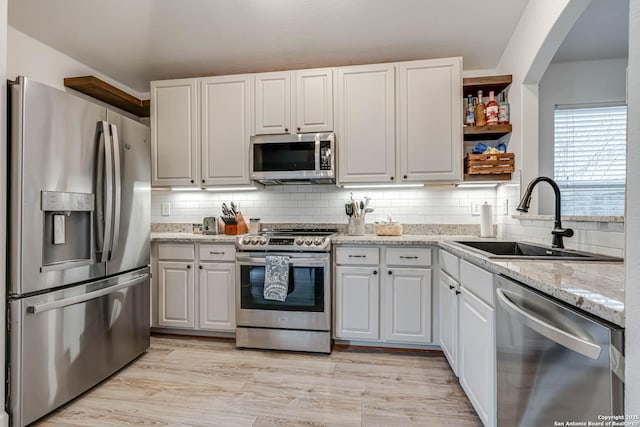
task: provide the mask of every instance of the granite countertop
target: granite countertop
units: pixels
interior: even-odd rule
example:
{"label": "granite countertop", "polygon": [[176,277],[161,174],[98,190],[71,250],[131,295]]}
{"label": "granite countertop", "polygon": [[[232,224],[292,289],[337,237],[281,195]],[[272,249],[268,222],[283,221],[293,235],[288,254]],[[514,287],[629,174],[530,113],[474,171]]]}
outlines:
{"label": "granite countertop", "polygon": [[460,246],[452,242],[439,242],[440,247],[458,256],[497,274],[502,274],[596,316],[622,327],[625,325],[624,301],[624,285],[625,271],[623,263],[570,261],[522,260],[492,260],[478,253]]}
{"label": "granite countertop", "polygon": [[[423,234],[405,234],[401,236],[379,236],[372,234],[357,236],[338,234],[331,241],[336,245],[365,245],[369,244],[390,245],[437,245],[462,258],[481,266],[494,273],[502,274],[614,324],[624,327],[625,323],[624,304],[624,284],[625,272],[623,263],[566,261],[524,260],[493,260],[465,247],[455,244],[455,240],[497,240],[495,239],[482,239],[472,235]],[[151,232],[151,241],[235,243],[236,235],[206,235],[183,232]]]}

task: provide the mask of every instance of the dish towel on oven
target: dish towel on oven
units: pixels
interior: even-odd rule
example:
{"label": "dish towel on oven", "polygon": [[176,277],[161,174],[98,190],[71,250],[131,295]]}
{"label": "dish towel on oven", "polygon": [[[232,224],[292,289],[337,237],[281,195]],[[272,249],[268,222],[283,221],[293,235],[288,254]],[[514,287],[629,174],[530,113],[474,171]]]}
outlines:
{"label": "dish towel on oven", "polygon": [[265,268],[264,299],[269,300],[285,301],[288,293],[289,275],[289,256],[281,256],[267,255],[265,261]]}

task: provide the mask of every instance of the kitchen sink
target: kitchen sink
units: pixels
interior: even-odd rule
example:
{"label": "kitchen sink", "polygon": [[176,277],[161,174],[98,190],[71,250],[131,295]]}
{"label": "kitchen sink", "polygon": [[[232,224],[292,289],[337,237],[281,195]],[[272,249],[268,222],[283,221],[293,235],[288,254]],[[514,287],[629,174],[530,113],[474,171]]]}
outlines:
{"label": "kitchen sink", "polygon": [[552,248],[540,245],[529,243],[510,241],[457,241],[456,243],[481,253],[487,257],[493,259],[521,259],[544,260],[588,261],[598,261],[623,262],[623,258],[620,258],[597,254],[563,249]]}

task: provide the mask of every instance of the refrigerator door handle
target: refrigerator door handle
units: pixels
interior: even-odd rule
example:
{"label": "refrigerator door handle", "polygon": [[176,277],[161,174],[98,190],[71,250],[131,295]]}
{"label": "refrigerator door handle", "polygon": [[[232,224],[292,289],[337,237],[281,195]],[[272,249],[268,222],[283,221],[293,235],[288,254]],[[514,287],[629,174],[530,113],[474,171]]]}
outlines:
{"label": "refrigerator door handle", "polygon": [[124,289],[131,287],[142,282],[148,278],[149,274],[145,273],[139,275],[128,281],[121,283],[89,293],[51,302],[27,306],[27,313],[32,314],[36,314],[89,301],[115,292]]}
{"label": "refrigerator door handle", "polygon": [[569,333],[546,322],[538,317],[534,316],[517,305],[507,297],[504,290],[497,288],[496,292],[500,304],[510,313],[519,317],[523,324],[547,338],[566,348],[595,360],[599,358],[601,351],[601,347],[594,343]]}
{"label": "refrigerator door handle", "polygon": [[106,262],[109,258],[112,239],[113,227],[113,151],[111,141],[111,133],[109,123],[103,120],[101,123],[102,132],[104,136],[105,172],[105,194],[106,196],[104,204],[104,236],[103,240],[101,262]]}
{"label": "refrigerator door handle", "polygon": [[120,226],[121,212],[121,164],[119,143],[117,126],[114,124],[109,124],[111,133],[113,153],[113,161],[114,165],[113,174],[114,191],[113,196],[114,200],[113,207],[113,236],[109,252],[109,260],[111,260],[113,250],[118,248]]}

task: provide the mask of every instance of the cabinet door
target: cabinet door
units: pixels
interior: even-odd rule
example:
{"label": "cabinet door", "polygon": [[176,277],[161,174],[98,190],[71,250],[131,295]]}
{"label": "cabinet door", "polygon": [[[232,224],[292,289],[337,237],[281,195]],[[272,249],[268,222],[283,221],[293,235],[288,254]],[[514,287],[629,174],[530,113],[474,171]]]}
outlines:
{"label": "cabinet door", "polygon": [[336,271],[336,338],[371,340],[379,340],[379,290],[378,269],[374,267],[347,267],[337,266]]}
{"label": "cabinet door", "polygon": [[458,349],[458,326],[459,300],[457,292],[459,292],[456,287],[457,284],[441,270],[440,275],[439,304],[439,326],[441,347],[454,373],[458,375],[457,351]]}
{"label": "cabinet door", "polygon": [[152,162],[152,186],[170,186],[191,185],[195,184],[198,176],[197,164],[198,148],[198,125],[197,79],[179,79],[181,80],[158,81],[151,82],[151,118]]}
{"label": "cabinet door", "polygon": [[396,181],[395,172],[395,109],[394,66],[387,64],[372,65],[338,68],[338,103],[337,107],[338,121],[337,141],[339,166],[339,182],[371,182],[392,183]]}
{"label": "cabinet door", "polygon": [[202,170],[201,185],[217,185],[246,184],[250,183],[249,174],[249,151],[251,119],[251,76],[247,75],[212,77],[201,79],[202,121],[201,144]]}
{"label": "cabinet door", "polygon": [[400,63],[398,67],[399,79],[399,151],[402,174],[401,178],[405,181],[432,181],[436,180],[457,181],[462,178],[462,79],[461,74],[462,58],[452,58]]}
{"label": "cabinet door", "polygon": [[255,113],[256,125],[255,130],[257,135],[264,134],[278,134],[289,133],[290,129],[291,85],[290,78],[291,72],[278,72],[274,73],[261,73],[255,75]]}
{"label": "cabinet door", "polygon": [[199,318],[198,327],[201,329],[224,331],[234,331],[236,326],[235,317],[235,263],[202,263],[199,267],[199,280],[198,284],[199,292]]}
{"label": "cabinet door", "polygon": [[386,269],[382,295],[382,340],[387,341],[416,343],[425,344],[431,342],[431,269],[401,269]]}
{"label": "cabinet door", "polygon": [[194,266],[194,262],[168,262],[158,261],[158,268],[159,273],[158,284],[158,289],[159,293],[158,298],[159,305],[158,316],[158,325],[161,326],[175,327],[189,329],[194,328],[195,324],[195,312],[194,308],[195,296],[194,276],[193,272]]}
{"label": "cabinet door", "polygon": [[459,361],[459,374],[460,382],[468,397],[485,426],[495,426],[495,391],[496,387],[495,342],[495,313],[493,309],[465,288],[461,286],[461,294],[459,318],[459,342],[460,346]]}
{"label": "cabinet door", "polygon": [[297,132],[329,132],[333,131],[333,69],[316,69],[314,70],[303,70],[295,72],[295,122]]}

